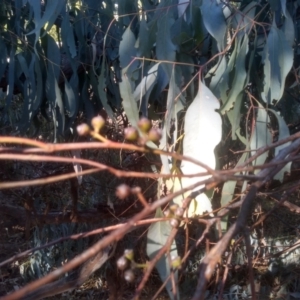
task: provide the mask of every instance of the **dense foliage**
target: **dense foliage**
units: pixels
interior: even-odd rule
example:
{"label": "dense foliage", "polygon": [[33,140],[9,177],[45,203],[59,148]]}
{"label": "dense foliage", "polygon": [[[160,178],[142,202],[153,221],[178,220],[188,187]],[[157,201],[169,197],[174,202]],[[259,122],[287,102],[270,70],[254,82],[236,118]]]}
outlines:
{"label": "dense foliage", "polygon": [[[178,164],[177,159],[161,155],[162,174],[195,174],[208,171],[211,176],[216,168],[225,169],[246,165],[253,168],[242,172],[244,178],[237,187],[237,180],[225,180],[220,197],[220,205],[225,206],[232,200],[236,191],[245,192],[250,177],[259,174],[259,168],[255,169],[278,155],[290,142],[274,147],[251,160],[257,149],[287,138],[296,131],[299,121],[299,84],[298,79],[300,56],[299,45],[300,31],[297,21],[299,17],[299,1],[273,0],[264,1],[172,0],[114,0],[101,1],[89,0],[2,0],[0,4],[0,85],[6,94],[1,103],[1,123],[13,125],[18,135],[33,135],[28,128],[35,127],[35,135],[45,119],[52,124],[54,140],[69,139],[78,123],[78,116],[84,116],[88,124],[103,109],[112,121],[124,114],[132,126],[136,127],[141,115],[159,123],[163,133],[158,146],[149,140],[147,146],[185,155],[206,164],[198,166],[190,162]],[[174,226],[168,222],[151,224],[148,234],[147,253],[152,260],[166,242]],[[213,191],[195,197],[188,210],[188,218],[212,210],[211,199]],[[197,183],[199,179],[195,177],[160,181],[172,193]],[[169,257],[162,257],[157,265],[162,281],[170,277]],[[21,94],[21,112],[19,117],[11,118],[15,94]],[[274,176],[275,180],[283,181],[285,172],[291,172],[291,162],[287,162]],[[221,229],[224,234],[228,229],[228,216],[222,216]],[[173,202],[180,205],[187,194],[174,197]],[[174,256],[178,255],[174,239],[169,252]],[[243,151],[242,155],[234,158],[229,149]],[[170,296],[173,297],[171,281],[166,286]],[[215,149],[219,143],[218,156],[223,158],[216,162]],[[157,217],[163,217],[160,207],[156,212]],[[190,189],[196,191],[205,186],[201,185]]]}

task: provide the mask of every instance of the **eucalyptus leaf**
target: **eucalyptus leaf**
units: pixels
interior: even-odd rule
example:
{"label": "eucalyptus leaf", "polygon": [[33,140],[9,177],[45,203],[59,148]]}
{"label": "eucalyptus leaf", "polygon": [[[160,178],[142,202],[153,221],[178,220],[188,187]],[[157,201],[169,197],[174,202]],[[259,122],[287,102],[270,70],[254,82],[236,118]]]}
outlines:
{"label": "eucalyptus leaf", "polygon": [[135,47],[136,39],[133,33],[130,28],[129,26],[125,31],[122,37],[122,41],[120,43],[119,53],[120,57],[119,56],[120,62],[120,66],[123,68],[127,67],[127,76],[131,77],[133,72],[137,67],[139,63],[137,62],[139,61],[133,61],[134,57],[137,56],[137,50]]}
{"label": "eucalyptus leaf", "polygon": [[[171,33],[170,35],[171,26],[173,25],[174,21],[174,20],[171,13],[170,12],[166,12],[161,14],[161,16],[157,22],[157,30],[156,47],[156,51],[157,59],[163,61],[173,62],[175,59],[175,52],[176,48],[171,39]],[[170,64],[163,64],[163,67],[169,78],[171,78],[172,70],[172,65]]]}
{"label": "eucalyptus leaf", "polygon": [[201,9],[203,21],[206,28],[210,34],[217,42],[219,51],[223,50],[225,46],[225,42],[224,42],[226,34],[227,27],[223,11],[222,5],[216,0],[211,0],[209,1],[202,1]]}
{"label": "eucalyptus leaf", "polygon": [[1,36],[0,37],[0,50],[1,48],[0,57],[0,77],[1,79],[5,71],[7,64],[7,59],[8,55],[7,52],[7,48]]}
{"label": "eucalyptus leaf", "polygon": [[239,50],[238,49],[238,54],[236,59],[235,70],[235,74],[231,89],[229,93],[228,97],[222,106],[220,110],[220,111],[223,115],[225,113],[232,108],[239,94],[244,90],[246,82],[247,74],[245,66],[246,64],[246,57],[248,50],[248,37],[246,34],[243,39],[240,40],[241,46]]}
{"label": "eucalyptus leaf", "polygon": [[[166,243],[168,239],[171,232],[172,228],[168,221],[162,221],[151,224],[148,230],[147,239],[147,246],[146,251],[148,256],[151,260],[154,259],[157,254],[160,250]],[[158,262],[157,261],[156,267],[162,281],[163,282],[169,277],[170,273],[170,267],[168,255],[171,257],[177,257],[178,255],[177,249],[175,241],[173,241],[167,255],[162,256]],[[169,279],[166,285],[166,289],[169,295],[170,299],[175,299],[172,291],[172,284]],[[155,216],[157,218],[162,218],[163,214],[161,208],[157,208]],[[178,276],[176,271],[175,274],[175,282],[177,286],[177,292],[178,290],[178,282],[177,284]],[[177,299],[179,299],[179,292]]]}
{"label": "eucalyptus leaf", "polygon": [[264,91],[262,94],[262,98],[265,102],[270,103],[274,100],[279,101],[282,97],[285,85],[285,81],[286,77],[292,66],[293,62],[293,50],[286,38],[283,32],[277,28],[277,27],[274,21],[268,36],[264,51],[263,59],[264,65],[264,72],[265,78]]}
{"label": "eucalyptus leaf", "polygon": [[136,101],[141,100],[143,96],[147,93],[151,92],[157,80],[158,74],[158,68],[160,64],[161,63],[156,63],[151,67],[147,73],[147,75],[143,77],[143,78],[139,84],[136,88],[133,94],[134,98]]}
{"label": "eucalyptus leaf", "polygon": [[[275,117],[276,117],[278,125],[278,141],[282,140],[289,137],[290,136],[290,132],[288,127],[286,123],[283,118],[279,115],[279,113],[274,110],[270,109],[267,110],[271,112],[272,112]],[[284,174],[285,172],[290,173],[291,169],[291,162],[288,162],[273,178],[282,182],[284,178]],[[285,148],[291,144],[291,142],[287,142],[287,143],[281,145],[275,148],[275,151],[274,156],[276,157],[279,153],[281,150]]]}
{"label": "eucalyptus leaf", "polygon": [[125,112],[128,118],[128,119],[132,126],[137,127],[137,123],[139,119],[139,114],[137,104],[134,98],[131,86],[131,84],[128,78],[126,73],[126,69],[122,71],[122,82],[119,83],[120,91],[121,96],[123,100],[122,104]]}
{"label": "eucalyptus leaf", "polygon": [[[228,181],[226,182],[225,182],[222,188],[221,201],[220,200],[221,206],[222,207],[223,207],[227,206],[230,202],[234,200],[235,192],[237,181]],[[225,215],[221,220],[221,229],[224,234],[227,231],[228,227],[228,215]],[[235,167],[236,168],[238,167],[248,159],[249,154],[246,150],[239,160]]]}
{"label": "eucalyptus leaf", "polygon": [[[218,100],[210,90],[200,81],[197,95],[187,110],[185,117],[185,121],[184,130],[185,134],[183,142],[183,155],[190,157],[204,163],[213,170],[216,166],[216,160],[214,150],[221,140],[222,134],[222,120],[220,116],[216,111],[220,106],[220,104]],[[190,217],[194,215],[200,215],[207,211],[211,211],[211,202],[205,194],[201,194],[190,204],[188,215]],[[181,170],[184,175],[190,175],[207,171],[204,168],[187,161],[181,161]],[[181,186],[174,186],[174,191],[178,191],[182,188],[185,188],[209,177],[208,175],[200,178],[196,177],[189,178],[183,177],[181,180]],[[174,199],[174,202],[180,204],[183,196]],[[195,191],[204,186],[203,185],[195,189]]]}
{"label": "eucalyptus leaf", "polygon": [[[269,145],[272,141],[272,137],[268,127],[270,120],[266,109],[259,105],[258,109],[257,110],[257,114],[255,123],[251,137],[250,146],[252,156],[253,155],[254,155],[256,150],[262,147]],[[268,152],[265,152],[262,154],[253,161],[253,165],[255,166],[264,164],[268,156]],[[257,169],[253,172],[256,174],[261,170]]]}

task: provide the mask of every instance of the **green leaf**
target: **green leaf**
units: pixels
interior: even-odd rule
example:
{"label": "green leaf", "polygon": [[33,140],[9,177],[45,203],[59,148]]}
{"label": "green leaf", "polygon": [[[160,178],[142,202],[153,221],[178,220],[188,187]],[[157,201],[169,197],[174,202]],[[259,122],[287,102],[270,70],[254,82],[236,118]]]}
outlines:
{"label": "green leaf", "polygon": [[147,76],[144,76],[142,80],[136,88],[133,95],[134,95],[134,99],[137,101],[141,100],[144,95],[149,93],[149,96],[157,80],[158,74],[158,68],[160,64],[161,63],[156,63],[150,68],[146,75]]}
{"label": "green leaf", "polygon": [[[199,87],[197,95],[187,110],[185,117],[183,148],[183,155],[190,157],[204,163],[211,168],[214,169],[216,165],[216,160],[214,150],[221,140],[222,134],[222,120],[220,116],[215,110],[219,108],[220,104],[218,100],[210,90],[199,80]],[[200,215],[207,211],[211,211],[211,202],[205,194],[200,194],[190,206],[188,215],[190,217],[196,214]],[[207,172],[204,168],[187,161],[181,161],[181,170],[183,174],[190,175],[202,172]],[[185,188],[202,180],[210,176],[205,176],[200,178],[196,177],[190,178],[183,177],[181,181],[181,186],[176,186],[174,191],[178,191],[182,188]],[[177,197],[173,202],[180,204],[182,197]],[[197,190],[202,187],[200,186],[193,190]]]}
{"label": "green leaf", "polygon": [[[175,59],[175,52],[176,48],[171,39],[170,29],[174,22],[174,20],[170,12],[162,12],[160,17],[157,22],[157,30],[156,47],[156,51],[157,59],[162,61],[166,61],[173,62]],[[163,67],[169,78],[170,79],[171,78],[172,70],[172,65],[170,64],[163,64]]]}
{"label": "green leaf", "polygon": [[178,0],[178,7],[177,5],[178,13],[178,14],[179,19],[182,15],[184,18],[184,14],[189,4],[189,1],[183,0]]}
{"label": "green leaf", "polygon": [[69,17],[69,13],[66,13],[63,19],[61,29],[61,33],[63,44],[64,49],[68,52],[71,58],[73,58],[77,56],[77,52],[74,35],[73,27],[71,26]]}
{"label": "green leaf", "polygon": [[221,113],[224,114],[232,108],[239,94],[244,90],[246,82],[247,74],[245,66],[246,62],[246,56],[248,52],[248,37],[246,34],[242,40],[241,38],[239,42],[241,45],[239,50],[238,48],[238,53],[236,59],[235,70],[235,74],[231,89],[227,99],[226,100],[222,106],[220,110]]}
{"label": "green leaf", "polygon": [[286,11],[285,14],[285,20],[282,28],[282,32],[285,37],[287,41],[291,48],[292,46],[293,48],[295,41],[295,26],[291,16],[290,15],[288,11]]}
{"label": "green leaf", "polygon": [[218,99],[222,96],[220,95],[226,95],[226,93],[228,89],[228,80],[227,65],[226,58],[223,56],[219,56],[219,59],[217,64],[211,68],[206,77],[210,77],[211,75],[211,81],[209,86],[211,90],[215,95]]}
{"label": "green leaf", "polygon": [[128,118],[128,119],[132,126],[137,127],[137,123],[139,119],[139,114],[137,104],[134,98],[132,91],[131,84],[126,74],[126,69],[122,71],[122,80],[119,84],[121,96],[123,100],[122,104],[125,112]]}
{"label": "green leaf", "polygon": [[25,58],[21,52],[17,56],[18,62],[21,68],[21,71],[26,78],[23,85],[23,93],[24,99],[22,116],[19,125],[20,130],[24,133],[29,128],[31,119],[33,118],[40,104],[41,98],[37,99],[36,88],[36,77],[34,71],[36,57],[35,53],[31,53],[31,58],[30,65],[28,66]]}
{"label": "green leaf", "polygon": [[0,79],[3,76],[6,69],[7,63],[7,56],[8,58],[7,50],[6,46],[1,36],[0,37],[0,50],[1,48],[0,55]]}
{"label": "green leaf", "polygon": [[293,64],[293,50],[287,41],[285,37],[283,32],[276,27],[275,21],[274,21],[268,36],[263,55],[264,71],[265,78],[264,91],[261,95],[263,100],[267,103],[272,103],[273,100],[279,101],[282,97],[285,85],[285,80]]}
{"label": "green leaf", "polygon": [[103,59],[101,67],[101,73],[98,79],[98,84],[97,89],[99,96],[101,102],[104,108],[108,115],[111,119],[114,119],[114,115],[112,109],[108,103],[108,101],[107,96],[105,91],[106,85],[106,76],[105,76],[107,72],[105,67],[106,65],[106,61],[103,57]]}
{"label": "green leaf", "polygon": [[[275,117],[276,117],[278,125],[278,133],[279,131],[278,137],[278,141],[282,140],[290,136],[290,132],[288,127],[284,120],[279,114],[279,113],[271,109],[268,109],[268,111],[272,112]],[[284,172],[290,173],[291,169],[291,162],[288,162],[273,178],[282,182],[284,177]],[[285,148],[291,144],[291,142],[288,142],[275,148],[275,151],[274,156],[276,157],[279,153],[281,150]]]}
{"label": "green leaf", "polygon": [[33,8],[34,12],[35,22],[35,29],[26,34],[27,35],[35,34],[36,35],[35,39],[34,48],[40,36],[40,31],[48,22],[47,26],[46,31],[50,29],[52,29],[51,28],[62,9],[66,4],[66,0],[55,0],[47,1],[46,4],[45,10],[42,17],[40,17],[41,15],[40,7],[40,3],[36,3],[39,1],[37,0],[29,0],[29,2]]}
{"label": "green leaf", "polygon": [[137,49],[137,55],[140,57],[150,57],[151,55],[151,51],[155,42],[156,36],[157,25],[155,21],[150,24],[147,23],[143,14],[143,18],[140,22],[140,28],[137,42],[136,42],[135,46]]}
{"label": "green leaf", "polygon": [[54,125],[54,140],[56,143],[58,135],[63,135],[65,128],[65,118],[64,107],[60,89],[58,83],[60,72],[60,52],[56,43],[54,39],[49,35],[47,35],[47,70],[46,91],[46,95],[49,102],[53,117]]}
{"label": "green leaf", "polygon": [[74,118],[76,115],[78,111],[78,103],[79,99],[78,94],[78,78],[77,74],[73,74],[73,75],[70,80],[70,81],[65,80],[65,84],[64,89],[65,95],[64,99],[66,114],[67,112],[70,118]]}
{"label": "green leaf", "polygon": [[15,62],[16,46],[13,42],[12,44],[10,54],[10,61],[8,71],[8,91],[6,99],[6,107],[10,107],[12,98],[14,94],[15,78]]}
{"label": "green leaf", "polygon": [[[236,186],[237,182],[238,181],[229,181],[225,182],[222,189],[221,200],[221,207],[227,206],[233,199]],[[221,219],[221,229],[224,234],[227,231],[228,225],[228,214]],[[246,161],[247,158],[248,160],[249,152],[245,151],[239,160],[235,167],[236,168]],[[248,148],[245,149],[247,150]]]}
{"label": "green leaf", "polygon": [[[259,106],[257,110],[257,114],[255,123],[251,137],[250,144],[251,154],[254,155],[256,151],[255,150],[268,145],[272,142],[272,137],[268,127],[270,120],[266,109],[264,108],[259,104]],[[253,165],[255,166],[264,164],[268,156],[268,152],[265,152],[253,161]],[[258,168],[254,173],[256,174],[260,172]]]}
{"label": "green leaf", "polygon": [[222,5],[216,0],[210,0],[208,1],[202,1],[201,9],[203,21],[206,28],[210,34],[217,42],[218,47],[219,51],[223,50],[225,45],[224,41],[225,39],[227,27],[223,11]]}
{"label": "green leaf", "polygon": [[42,103],[44,95],[44,82],[42,74],[41,63],[39,59],[35,59],[35,66],[36,90],[36,97],[34,105],[34,110],[37,111],[40,107]]}
{"label": "green leaf", "polygon": [[[228,111],[227,114],[227,115],[232,127],[231,134],[232,132],[232,140],[236,140],[236,136],[237,136],[240,130],[240,127],[241,109],[244,98],[244,92],[242,91],[241,93],[237,95],[235,102],[235,104],[233,110]],[[243,142],[244,142],[244,140],[240,140]]]}
{"label": "green leaf", "polygon": [[249,34],[251,29],[253,26],[253,21],[255,17],[256,7],[257,7],[257,3],[256,1],[252,1],[243,9],[241,13],[234,13],[232,18],[233,20],[233,25],[235,29],[241,31],[237,34],[240,35]]}
{"label": "green leaf", "polygon": [[121,68],[127,68],[127,72],[126,70],[127,76],[131,77],[133,72],[138,66],[139,62],[137,61],[132,62],[135,56],[136,58],[137,54],[137,50],[135,47],[136,39],[133,33],[130,28],[129,26],[125,31],[122,37],[122,41],[120,42],[119,51],[119,55],[120,64]]}
{"label": "green leaf", "polygon": [[[146,250],[148,257],[152,260],[166,243],[171,232],[172,228],[168,221],[164,221],[160,222],[152,223],[148,230],[147,239],[147,246]],[[167,279],[170,274],[170,267],[169,262],[168,255],[165,255],[157,262],[156,267],[163,283]],[[173,241],[169,253],[170,257],[177,257],[178,255],[177,249],[175,241]],[[169,295],[170,299],[174,299],[172,291],[172,285],[170,280],[166,283],[166,288]],[[164,217],[160,207],[156,211],[155,217],[158,218]],[[176,285],[178,285],[177,280],[178,280],[176,271],[175,276]],[[179,292],[177,298],[179,300]]]}
{"label": "green leaf", "polygon": [[61,55],[58,46],[53,38],[49,35],[47,35],[47,64],[48,72],[51,72],[54,76],[57,81],[59,79],[60,71]]}

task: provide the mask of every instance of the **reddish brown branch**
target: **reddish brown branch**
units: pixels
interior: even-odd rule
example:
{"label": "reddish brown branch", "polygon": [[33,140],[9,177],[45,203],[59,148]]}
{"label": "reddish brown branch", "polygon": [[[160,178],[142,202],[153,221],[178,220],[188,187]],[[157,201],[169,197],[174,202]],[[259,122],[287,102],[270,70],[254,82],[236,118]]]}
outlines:
{"label": "reddish brown branch", "polygon": [[[251,185],[243,201],[240,212],[238,216],[237,220],[229,229],[222,238],[203,259],[200,266],[198,282],[196,290],[192,299],[194,300],[199,299],[204,299],[205,292],[207,283],[210,279],[215,270],[216,265],[221,259],[222,255],[226,249],[230,241],[236,234],[244,229],[247,217],[251,211],[251,205],[254,199],[259,188],[273,177],[283,167],[279,165],[279,166],[270,167],[263,170],[257,175],[262,179],[257,181]],[[299,149],[300,145],[300,138],[290,145],[283,149],[272,161],[274,163],[280,161],[290,154]]]}

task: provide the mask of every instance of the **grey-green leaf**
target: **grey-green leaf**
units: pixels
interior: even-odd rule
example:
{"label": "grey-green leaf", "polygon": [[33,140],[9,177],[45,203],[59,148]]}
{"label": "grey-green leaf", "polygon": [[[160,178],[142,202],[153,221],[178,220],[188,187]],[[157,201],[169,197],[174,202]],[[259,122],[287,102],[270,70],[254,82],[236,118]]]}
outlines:
{"label": "grey-green leaf", "polygon": [[285,85],[285,79],[293,64],[293,50],[286,38],[283,32],[277,28],[277,27],[274,21],[269,33],[265,47],[263,56],[264,68],[265,81],[264,86],[264,91],[262,94],[262,98],[265,102],[270,103],[274,100],[279,101],[282,97]]}
{"label": "grey-green leaf", "polygon": [[[251,152],[253,156],[256,152],[255,150],[268,145],[272,142],[272,137],[268,127],[270,120],[266,109],[259,105],[257,112],[256,120],[254,128],[252,133],[250,145],[251,150],[254,150]],[[268,155],[268,152],[265,152],[253,161],[253,165],[255,166],[264,164]],[[257,174],[260,170],[256,169],[254,173]]]}
{"label": "grey-green leaf", "polygon": [[[174,22],[174,20],[171,14],[172,13],[165,12],[167,13],[162,13],[161,16],[157,22],[157,32],[156,47],[156,51],[157,59],[159,60],[173,62],[175,59],[175,52],[176,48],[171,39],[170,30]],[[171,78],[172,69],[172,65],[170,64],[163,64],[164,69],[166,72],[169,78]]]}
{"label": "grey-green leaf", "polygon": [[224,48],[224,42],[227,28],[225,18],[223,13],[222,4],[220,3],[216,0],[210,0],[208,1],[202,1],[201,9],[203,21],[206,28],[210,34],[217,42],[219,51],[222,51]]}
{"label": "grey-green leaf", "polygon": [[[158,222],[154,223],[149,227],[147,237],[147,247],[146,251],[149,258],[153,259],[164,245],[165,245],[171,232],[172,228],[168,221]],[[168,255],[165,255],[157,262],[156,267],[163,283],[167,279],[170,274],[170,267],[169,262]],[[177,248],[174,240],[169,251],[169,255],[172,257],[177,257],[178,255]],[[174,299],[174,296],[172,292],[172,285],[170,280],[166,283],[166,288],[168,292],[170,299]],[[158,218],[163,217],[163,212],[162,214],[161,208],[158,208],[155,217]],[[177,271],[175,274],[175,280],[177,285]],[[179,292],[177,298],[179,300]]]}
{"label": "grey-green leaf", "polygon": [[[276,117],[278,125],[278,130],[279,132],[278,137],[278,141],[282,140],[290,136],[290,132],[288,127],[284,120],[279,114],[279,113],[271,109],[269,109],[270,113],[271,111],[275,117]],[[284,173],[287,172],[288,174],[291,170],[291,162],[288,162],[274,177],[274,179],[279,180],[282,182],[284,177]],[[289,142],[275,148],[275,151],[274,156],[276,157],[282,149],[283,149],[291,144],[291,142]]]}
{"label": "grey-green leaf", "polygon": [[137,50],[135,47],[136,39],[133,33],[130,28],[129,26],[125,31],[122,37],[122,41],[120,43],[119,49],[119,53],[120,57],[119,58],[120,62],[120,66],[123,68],[127,68],[127,74],[130,78],[131,80],[132,73],[137,67],[139,63],[138,61],[133,61],[134,58],[137,54]]}

